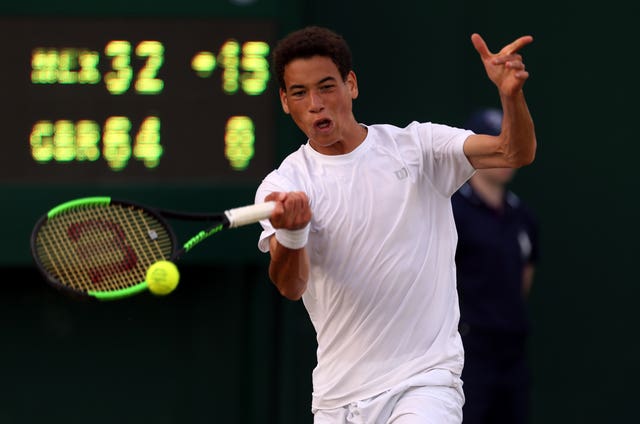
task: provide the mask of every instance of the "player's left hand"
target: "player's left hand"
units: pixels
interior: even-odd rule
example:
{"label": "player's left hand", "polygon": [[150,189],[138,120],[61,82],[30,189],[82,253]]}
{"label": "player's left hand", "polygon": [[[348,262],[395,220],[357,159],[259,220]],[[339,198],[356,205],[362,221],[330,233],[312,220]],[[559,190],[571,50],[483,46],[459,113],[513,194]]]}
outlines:
{"label": "player's left hand", "polygon": [[533,41],[533,37],[528,35],[521,37],[504,47],[497,53],[491,53],[482,37],[475,32],[471,37],[471,41],[481,58],[488,76],[492,82],[496,85],[501,95],[512,96],[521,90],[529,76],[529,74],[526,70],[521,56],[518,51]]}

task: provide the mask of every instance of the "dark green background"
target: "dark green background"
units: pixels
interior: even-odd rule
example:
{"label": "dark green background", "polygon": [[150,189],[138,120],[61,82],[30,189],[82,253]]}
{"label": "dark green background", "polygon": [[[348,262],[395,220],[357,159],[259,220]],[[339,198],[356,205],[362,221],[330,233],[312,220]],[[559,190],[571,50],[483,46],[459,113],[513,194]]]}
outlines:
{"label": "dark green background", "polygon": [[[366,123],[386,122],[403,125],[415,119],[459,125],[476,106],[496,106],[498,99],[468,38],[472,32],[480,32],[494,51],[522,34],[531,33],[536,40],[522,52],[531,75],[525,90],[537,128],[539,147],[536,163],[519,171],[512,187],[535,209],[542,226],[542,256],[530,302],[534,331],[530,346],[534,372],[533,423],[634,423],[640,348],[636,338],[638,213],[636,163],[639,151],[636,132],[638,108],[636,23],[639,6],[618,0],[588,5],[576,1],[521,3],[503,1],[328,1],[260,0],[248,7],[233,6],[227,1],[117,1],[92,5],[78,0],[55,3],[33,0],[2,5],[5,14],[132,16],[270,16],[278,22],[281,34],[308,23],[327,24],[345,35],[352,46],[361,94],[354,107],[359,120]],[[0,423],[141,423],[310,423],[310,372],[314,362],[314,335],[301,304],[280,299],[266,277],[266,258],[255,249],[258,227],[242,229],[201,246],[192,260],[183,262],[181,286],[166,299],[142,296],[117,303],[91,304],[69,300],[44,284],[28,261],[27,239],[33,221],[51,205],[69,198],[99,191],[156,204],[204,209],[252,201],[254,187],[0,187],[4,209],[0,216],[11,225],[2,229],[4,263],[0,312],[3,337],[0,353]],[[303,141],[301,134],[281,114],[278,150],[280,157]]]}

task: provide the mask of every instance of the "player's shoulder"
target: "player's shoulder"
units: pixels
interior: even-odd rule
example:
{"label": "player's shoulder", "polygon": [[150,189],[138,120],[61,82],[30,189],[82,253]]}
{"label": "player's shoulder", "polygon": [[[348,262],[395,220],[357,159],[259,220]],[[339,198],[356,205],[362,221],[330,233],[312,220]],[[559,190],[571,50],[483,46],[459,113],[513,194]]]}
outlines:
{"label": "player's shoulder", "polygon": [[305,146],[301,145],[298,149],[287,155],[277,168],[270,172],[263,180],[262,185],[266,185],[273,186],[288,190],[299,189],[300,181],[301,178],[308,173],[305,169],[308,165],[305,156]]}
{"label": "player's shoulder", "polygon": [[403,127],[390,124],[377,124],[369,126],[377,137],[390,138],[400,143],[413,143],[417,142],[429,144],[435,140],[448,140],[454,138],[466,139],[469,135],[473,134],[471,131],[445,124],[430,122],[413,121]]}
{"label": "player's shoulder", "polygon": [[377,124],[365,125],[375,136],[383,136],[385,135],[392,136],[416,133],[416,132],[420,130],[424,130],[430,127],[433,124],[429,122],[423,122],[413,121],[403,127],[398,125],[385,123],[386,124]]}
{"label": "player's shoulder", "polygon": [[430,133],[429,127],[431,123],[422,123],[414,121],[403,127],[392,124],[379,124],[367,125],[369,142],[379,150],[390,151],[420,150],[421,140]]}

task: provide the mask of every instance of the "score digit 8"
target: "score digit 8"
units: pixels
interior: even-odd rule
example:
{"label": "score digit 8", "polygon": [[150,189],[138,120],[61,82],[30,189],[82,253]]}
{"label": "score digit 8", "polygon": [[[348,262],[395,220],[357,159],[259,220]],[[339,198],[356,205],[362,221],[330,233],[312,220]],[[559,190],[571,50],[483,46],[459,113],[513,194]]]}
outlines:
{"label": "score digit 8", "polygon": [[254,155],[255,130],[253,121],[247,116],[232,116],[227,122],[225,134],[225,156],[234,170],[240,171],[247,168],[251,159]]}

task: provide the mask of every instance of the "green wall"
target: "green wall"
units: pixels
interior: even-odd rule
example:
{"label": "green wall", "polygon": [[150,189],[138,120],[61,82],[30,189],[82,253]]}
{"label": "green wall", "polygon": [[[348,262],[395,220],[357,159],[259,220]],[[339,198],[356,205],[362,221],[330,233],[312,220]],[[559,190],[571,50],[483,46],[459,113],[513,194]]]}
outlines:
{"label": "green wall", "polygon": [[639,187],[636,164],[640,149],[636,134],[638,83],[636,79],[635,34],[639,12],[638,4],[618,1],[599,3],[541,1],[522,3],[495,1],[432,2],[408,1],[396,2],[368,1],[342,7],[339,1],[322,2],[308,14],[341,30],[353,44],[361,92],[357,110],[364,122],[391,121],[400,125],[414,119],[459,124],[477,106],[498,104],[496,91],[487,79],[469,39],[471,32],[480,32],[494,51],[521,35],[532,34],[536,40],[521,52],[531,76],[524,89],[536,124],[539,146],[535,164],[518,172],[512,188],[535,209],[541,223],[542,255],[530,303],[534,330],[531,347],[534,382],[533,423],[612,423],[635,422],[636,382],[640,376],[640,345],[633,332],[638,327],[637,300],[640,289],[637,267],[640,203],[635,199]]}
{"label": "green wall", "polygon": [[[343,33],[352,45],[361,95],[354,110],[365,123],[387,122],[403,125],[415,119],[459,125],[474,107],[497,104],[498,99],[468,38],[472,32],[480,32],[493,50],[528,32],[536,40],[522,52],[531,75],[525,90],[537,129],[539,145],[537,162],[519,171],[512,188],[535,209],[542,225],[542,253],[530,304],[534,330],[530,348],[534,373],[533,423],[633,423],[640,346],[634,335],[639,281],[636,271],[639,205],[636,200],[638,143],[634,140],[637,90],[633,28],[639,15],[638,5],[618,0],[587,6],[582,3],[541,1],[534,4],[506,2],[340,1],[259,1],[241,12],[224,2],[120,2],[91,6],[95,14],[144,14],[152,4],[160,14],[266,13],[281,21],[281,33],[306,22],[328,25]],[[261,423],[309,423],[310,372],[314,362],[314,336],[301,304],[281,300],[266,279],[266,258],[255,251],[256,228],[244,230],[232,244],[212,241],[201,249],[199,260],[183,265],[179,291],[167,298],[140,297],[123,302],[94,305],[70,301],[44,285],[32,268],[21,259],[4,270],[5,293],[0,301],[4,346],[0,353],[4,395],[0,399],[0,423],[58,422]],[[152,201],[177,201],[212,206],[230,199],[251,199],[252,187],[180,188],[164,194],[131,190],[122,193]],[[32,1],[2,6],[8,12],[68,13],[71,7]],[[280,121],[282,154],[301,142],[300,135],[284,116]],[[0,187],[1,196],[16,205],[27,196],[20,187]],[[75,194],[75,187],[43,192],[33,188],[43,202]],[[11,218],[38,217],[41,208],[16,208],[2,214]],[[201,194],[209,192],[224,199],[216,201]],[[19,237],[16,229],[8,229],[10,237]]]}

